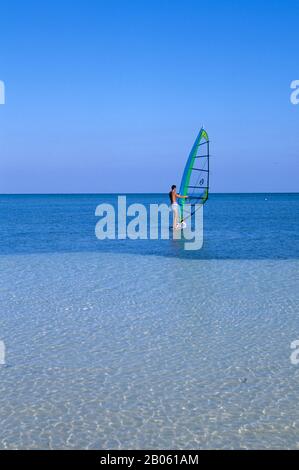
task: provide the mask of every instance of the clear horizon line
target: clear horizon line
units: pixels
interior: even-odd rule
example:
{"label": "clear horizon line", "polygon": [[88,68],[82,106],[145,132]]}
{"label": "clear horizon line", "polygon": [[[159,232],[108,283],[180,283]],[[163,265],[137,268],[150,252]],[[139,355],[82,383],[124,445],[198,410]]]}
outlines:
{"label": "clear horizon line", "polygon": [[[139,195],[137,194],[144,195],[164,195],[162,194],[168,195],[167,191],[163,192],[105,192],[67,192],[59,193],[61,192],[41,193],[37,192],[31,193],[0,193],[0,196],[32,196],[45,195],[49,196],[54,195],[52,196],[59,195],[93,195]],[[299,191],[265,191],[249,192],[243,191],[245,192],[239,192],[209,192],[209,195],[227,195],[242,194],[246,195],[257,194],[299,194]]]}

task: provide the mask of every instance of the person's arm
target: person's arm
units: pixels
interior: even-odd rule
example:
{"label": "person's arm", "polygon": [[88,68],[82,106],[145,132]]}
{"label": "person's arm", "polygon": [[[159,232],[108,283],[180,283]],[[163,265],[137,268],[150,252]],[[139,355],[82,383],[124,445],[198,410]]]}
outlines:
{"label": "person's arm", "polygon": [[189,196],[184,196],[177,194],[176,193],[176,197],[183,199],[187,199]]}

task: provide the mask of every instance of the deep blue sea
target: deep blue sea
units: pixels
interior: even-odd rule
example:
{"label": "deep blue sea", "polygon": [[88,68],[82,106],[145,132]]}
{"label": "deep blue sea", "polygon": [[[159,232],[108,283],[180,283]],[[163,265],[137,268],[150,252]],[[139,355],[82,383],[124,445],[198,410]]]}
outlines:
{"label": "deep blue sea", "polygon": [[[299,259],[299,194],[240,194],[212,195],[204,208],[204,248],[196,253],[187,252],[177,244],[173,244],[168,241],[142,240],[115,240],[98,241],[95,235],[95,223],[99,219],[95,217],[95,208],[102,203],[108,203],[117,206],[117,195],[14,195],[0,196],[0,232],[0,254],[20,254],[72,252],[106,252],[175,257],[190,257],[198,259]],[[127,198],[127,204],[140,203],[146,205],[168,203],[168,196],[161,194],[152,195],[142,194],[129,194]]]}
{"label": "deep blue sea", "polygon": [[[204,208],[204,247],[198,251],[185,251],[180,240],[98,240],[95,235],[95,208],[102,203],[116,204],[117,195],[0,195],[0,339],[5,346],[5,364],[0,365],[0,449],[206,449],[299,448],[299,366],[291,362],[291,343],[299,338],[299,194],[228,194],[211,196]],[[127,195],[127,203],[168,203],[167,195],[137,195]]]}

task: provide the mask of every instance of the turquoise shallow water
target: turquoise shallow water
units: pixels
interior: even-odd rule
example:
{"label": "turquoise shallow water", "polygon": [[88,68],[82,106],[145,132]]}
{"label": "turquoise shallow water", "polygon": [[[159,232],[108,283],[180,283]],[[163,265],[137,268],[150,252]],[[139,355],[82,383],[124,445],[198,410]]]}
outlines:
{"label": "turquoise shallow water", "polygon": [[[1,220],[1,284],[0,337],[6,344],[6,366],[0,366],[0,448],[299,448],[299,414],[298,407],[299,367],[290,363],[290,343],[299,337],[298,221],[299,197],[295,195],[219,196],[211,199],[205,210],[205,248],[198,253],[187,253],[171,241],[115,241],[99,242],[94,235],[96,205],[103,201],[103,196],[5,196],[0,198]],[[163,196],[129,196],[133,202],[142,199],[149,203]]]}

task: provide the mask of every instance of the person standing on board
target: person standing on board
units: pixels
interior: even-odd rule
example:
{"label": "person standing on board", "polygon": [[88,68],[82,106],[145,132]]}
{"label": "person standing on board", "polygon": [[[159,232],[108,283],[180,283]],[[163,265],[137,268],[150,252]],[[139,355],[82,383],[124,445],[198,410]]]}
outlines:
{"label": "person standing on board", "polygon": [[179,195],[176,191],[176,185],[172,185],[171,187],[171,191],[169,192],[169,196],[173,213],[173,229],[177,229],[181,228],[181,226],[179,222],[179,206],[177,202],[177,198],[183,199],[187,199],[189,197],[187,196],[183,196]]}

